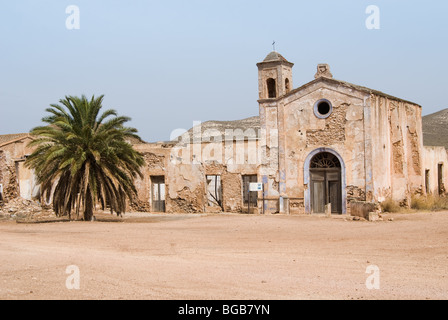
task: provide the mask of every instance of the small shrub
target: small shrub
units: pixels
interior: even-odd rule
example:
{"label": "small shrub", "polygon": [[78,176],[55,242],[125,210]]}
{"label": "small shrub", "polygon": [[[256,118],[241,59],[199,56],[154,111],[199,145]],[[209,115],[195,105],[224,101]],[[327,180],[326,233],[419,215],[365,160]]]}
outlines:
{"label": "small shrub", "polygon": [[411,208],[417,210],[431,210],[431,209],[433,205],[433,199],[429,196],[412,196],[411,201]]}
{"label": "small shrub", "polygon": [[400,210],[400,208],[399,203],[390,198],[389,198],[387,199],[381,203],[381,206],[382,212],[387,212],[392,213],[401,211]]}

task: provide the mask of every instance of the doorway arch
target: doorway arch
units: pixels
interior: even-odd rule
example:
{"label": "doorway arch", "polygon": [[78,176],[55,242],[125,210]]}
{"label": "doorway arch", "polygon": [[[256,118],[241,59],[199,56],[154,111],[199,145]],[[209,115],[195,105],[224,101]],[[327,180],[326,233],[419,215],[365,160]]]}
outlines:
{"label": "doorway arch", "polygon": [[304,194],[305,210],[307,214],[311,214],[317,205],[317,213],[323,213],[321,204],[326,205],[331,201],[337,205],[332,205],[332,213],[347,214],[346,193],[346,173],[345,164],[342,158],[336,151],[329,148],[318,148],[310,153],[307,157],[304,164],[304,180],[305,190]]}

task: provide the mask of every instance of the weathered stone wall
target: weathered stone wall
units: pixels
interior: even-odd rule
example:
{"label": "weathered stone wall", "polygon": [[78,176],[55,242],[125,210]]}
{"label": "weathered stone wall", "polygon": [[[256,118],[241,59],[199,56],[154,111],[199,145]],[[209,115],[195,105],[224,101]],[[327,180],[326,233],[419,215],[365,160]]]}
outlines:
{"label": "weathered stone wall", "polygon": [[24,166],[24,159],[27,154],[31,154],[32,150],[26,145],[32,140],[28,137],[3,145],[0,149],[0,182],[3,186],[3,192],[4,200],[7,201],[20,197],[29,200],[39,196],[39,188],[36,184],[35,177],[32,171]]}
{"label": "weathered stone wall", "polygon": [[138,177],[134,182],[137,190],[137,198],[130,204],[133,211],[144,212],[152,212],[151,183],[151,176],[164,176],[166,172],[166,157],[169,156],[169,151],[163,144],[135,144],[133,148],[144,156],[145,164],[141,171],[143,176],[142,178]]}
{"label": "weathered stone wall", "polygon": [[167,168],[166,185],[167,191],[166,208],[167,212],[180,212],[195,213],[204,212],[206,202],[205,189],[205,174],[204,167],[199,164],[173,164],[169,162]]}
{"label": "weathered stone wall", "polygon": [[348,186],[347,187],[347,201],[350,202],[355,201],[359,202],[366,201],[366,198],[365,189],[360,188],[356,186],[350,185]]}
{"label": "weathered stone wall", "polygon": [[[214,164],[206,165],[206,175],[217,175],[221,176],[223,204],[224,212],[233,212],[238,213],[243,212],[242,181],[242,175],[247,174],[256,174],[256,168],[245,165],[232,165]],[[216,209],[206,208],[205,212],[216,212]]]}
{"label": "weathered stone wall", "polygon": [[6,204],[11,200],[19,197],[19,187],[17,178],[14,164],[7,160],[7,155],[4,151],[0,150],[0,184],[2,184],[2,191],[3,200]]}
{"label": "weathered stone wall", "polygon": [[373,134],[372,138],[373,184],[374,200],[381,202],[390,197],[394,200],[406,205],[410,203],[410,198],[412,194],[422,189],[424,179],[423,174],[423,137],[421,119],[421,107],[408,102],[372,94],[368,102],[371,112],[370,122]]}
{"label": "weathered stone wall", "polygon": [[[346,133],[345,126],[347,122],[346,116],[348,104],[343,102],[342,104],[334,106],[332,115],[328,118],[323,120],[325,123],[323,128],[315,129],[310,129],[306,131],[306,144],[307,148],[311,147],[320,146],[331,146],[337,144],[344,144],[346,140]],[[325,96],[329,97],[328,95]]]}
{"label": "weathered stone wall", "polygon": [[372,203],[357,201],[352,201],[350,204],[350,215],[363,218],[367,220],[369,220],[369,214],[372,212],[379,211],[378,205],[376,203]]}
{"label": "weathered stone wall", "polygon": [[[263,202],[259,202],[258,212],[273,213],[278,211],[278,201],[274,200],[279,198],[281,193],[284,192],[285,185],[283,182],[280,186],[281,178],[279,169],[280,165],[279,133],[284,129],[278,126],[283,124],[283,122],[279,122],[279,109],[277,101],[265,101],[260,103],[259,111],[260,115],[260,123],[262,130],[262,135],[259,142],[261,154],[260,161],[260,165],[258,168],[258,174],[260,182],[264,183],[265,198],[270,199],[265,201],[263,211]],[[259,198],[263,196],[260,194]]]}

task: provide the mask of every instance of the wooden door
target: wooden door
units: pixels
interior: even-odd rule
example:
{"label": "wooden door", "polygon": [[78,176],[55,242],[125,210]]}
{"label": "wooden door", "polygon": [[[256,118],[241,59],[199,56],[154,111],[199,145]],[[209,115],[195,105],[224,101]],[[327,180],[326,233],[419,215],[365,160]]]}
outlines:
{"label": "wooden door", "polygon": [[342,198],[341,187],[340,170],[336,169],[329,169],[326,171],[327,191],[327,204],[331,202],[331,212],[335,214],[342,213]]}
{"label": "wooden door", "polygon": [[324,213],[325,211],[326,199],[325,172],[319,171],[311,172],[311,191],[312,205],[312,209],[314,213]]}
{"label": "wooden door", "polygon": [[325,206],[331,203],[331,213],[338,214],[342,213],[342,199],[341,186],[340,171],[336,170],[331,170],[322,169],[311,171],[311,191],[312,211],[315,213],[325,213]]}
{"label": "wooden door", "polygon": [[341,165],[336,156],[330,153],[323,152],[323,153],[318,154],[311,160],[310,167],[310,185],[312,212],[317,213],[325,213],[325,206],[331,203],[331,211],[335,214],[342,214],[342,195],[341,172]]}
{"label": "wooden door", "polygon": [[257,183],[258,179],[257,175],[244,175],[242,176],[243,196],[243,205],[246,209],[249,203],[250,207],[257,207],[258,205],[258,193],[256,192],[251,192],[250,189],[250,183]]}

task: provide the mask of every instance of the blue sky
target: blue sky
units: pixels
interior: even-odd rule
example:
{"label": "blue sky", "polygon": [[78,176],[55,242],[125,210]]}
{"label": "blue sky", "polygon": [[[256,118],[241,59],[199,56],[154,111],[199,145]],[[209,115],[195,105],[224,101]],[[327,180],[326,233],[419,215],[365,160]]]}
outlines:
{"label": "blue sky", "polygon": [[[256,63],[262,61],[272,49],[272,40],[276,41],[276,50],[294,64],[294,88],[313,80],[317,63],[329,63],[335,78],[376,89],[422,105],[424,116],[448,107],[446,97],[448,66],[446,59],[448,55],[448,1],[375,0],[301,1],[230,0],[218,1],[69,0],[1,1],[0,9],[0,134],[27,132],[33,127],[39,125],[47,107],[68,95],[105,95],[104,108],[112,108],[133,119],[130,125],[137,128],[141,137],[147,141],[168,140],[172,131],[179,128],[189,129],[195,121],[220,120],[234,120],[258,115],[258,88]],[[376,5],[380,10],[380,30],[370,30],[365,27],[367,5]],[[80,11],[80,30],[67,30],[65,20],[70,16],[65,11],[68,5],[76,5]]]}

